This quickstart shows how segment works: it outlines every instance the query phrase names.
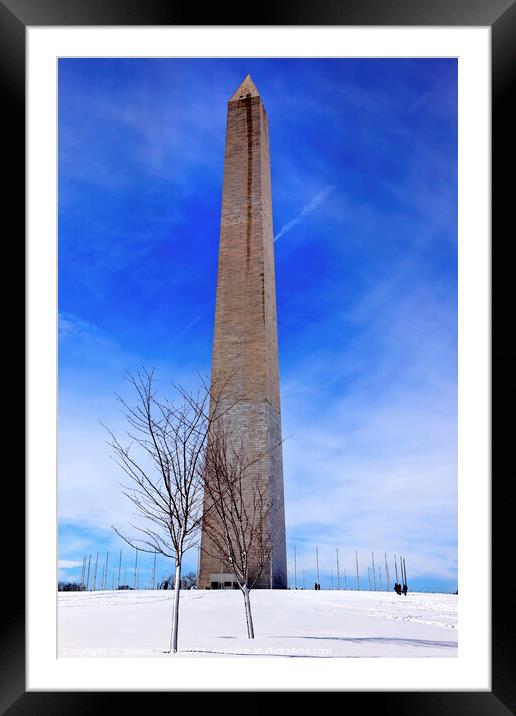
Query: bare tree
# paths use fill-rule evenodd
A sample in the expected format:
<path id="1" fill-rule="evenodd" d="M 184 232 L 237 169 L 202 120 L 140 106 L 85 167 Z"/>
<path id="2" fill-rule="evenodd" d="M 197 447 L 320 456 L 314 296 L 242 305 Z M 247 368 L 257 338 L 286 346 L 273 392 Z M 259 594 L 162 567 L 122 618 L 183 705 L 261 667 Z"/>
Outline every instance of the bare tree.
<path id="1" fill-rule="evenodd" d="M 222 395 L 228 410 L 226 383 L 210 389 L 204 381 L 195 395 L 174 384 L 177 402 L 157 399 L 154 372 L 142 371 L 133 376 L 127 372 L 126 377 L 136 393 L 136 403 L 134 407 L 117 395 L 130 428 L 127 434 L 132 443 L 125 447 L 110 429 L 108 443 L 113 451 L 113 458 L 125 473 L 129 483 L 122 486 L 123 492 L 133 504 L 140 524 L 131 524 L 133 535 L 128 537 L 120 528 L 113 526 L 118 535 L 132 547 L 144 552 L 161 554 L 175 560 L 175 570 L 172 624 L 170 636 L 170 652 L 177 652 L 180 586 L 183 556 L 188 549 L 197 543 L 203 507 L 203 462 L 205 458 L 208 434 L 214 424 L 223 413 Z"/>
<path id="2" fill-rule="evenodd" d="M 190 589 L 197 586 L 197 573 L 191 571 L 181 576 L 181 588 L 186 589 Z M 166 581 L 167 584 L 167 588 L 173 589 L 175 585 L 175 574 L 171 574 L 164 578 L 161 583 L 163 588 Z"/>
<path id="3" fill-rule="evenodd" d="M 242 446 L 234 446 L 228 436 L 221 420 L 212 430 L 206 448 L 204 489 L 208 500 L 203 522 L 203 529 L 208 537 L 208 545 L 203 544 L 202 550 L 228 565 L 235 575 L 244 600 L 248 638 L 254 638 L 254 631 L 250 598 L 250 592 L 264 570 L 270 564 L 271 554 L 270 518 L 273 505 L 259 479 L 249 479 L 249 468 L 261 461 L 265 454 L 249 461 Z"/>
<path id="4" fill-rule="evenodd" d="M 183 583 L 186 589 L 190 589 L 197 586 L 197 576 L 196 572 L 191 571 L 184 575 L 183 579 Z"/>

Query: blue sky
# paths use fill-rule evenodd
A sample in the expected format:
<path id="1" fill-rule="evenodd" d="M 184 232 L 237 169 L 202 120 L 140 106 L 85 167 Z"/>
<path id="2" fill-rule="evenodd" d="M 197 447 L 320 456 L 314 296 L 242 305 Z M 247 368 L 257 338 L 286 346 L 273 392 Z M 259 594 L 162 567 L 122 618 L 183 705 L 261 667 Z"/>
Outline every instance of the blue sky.
<path id="1" fill-rule="evenodd" d="M 384 573 L 383 556 L 405 555 L 410 586 L 415 589 L 456 590 L 457 575 L 457 65 L 454 59 L 65 59 L 59 61 L 59 471 L 58 492 L 60 577 L 80 577 L 82 555 L 110 550 L 110 561 L 121 545 L 110 526 L 128 521 L 131 511 L 118 486 L 122 477 L 110 459 L 100 420 L 121 431 L 124 425 L 113 393 L 127 394 L 123 371 L 155 366 L 163 391 L 172 380 L 193 387 L 197 371 L 210 374 L 227 100 L 248 72 L 253 77 L 267 108 L 270 134 L 283 435 L 288 558 L 293 582 L 293 551 L 296 546 L 298 582 L 313 583 L 317 545 L 323 586 L 329 586 L 338 546 L 342 572 L 352 573 L 358 548 L 364 581 L 372 550 Z M 150 577 L 150 561 L 141 560 L 142 581 Z M 195 569 L 198 555 L 190 553 L 186 567 Z M 164 559 L 157 567 L 160 576 L 170 570 Z M 133 564 L 133 556 L 124 548 L 124 563 Z"/>

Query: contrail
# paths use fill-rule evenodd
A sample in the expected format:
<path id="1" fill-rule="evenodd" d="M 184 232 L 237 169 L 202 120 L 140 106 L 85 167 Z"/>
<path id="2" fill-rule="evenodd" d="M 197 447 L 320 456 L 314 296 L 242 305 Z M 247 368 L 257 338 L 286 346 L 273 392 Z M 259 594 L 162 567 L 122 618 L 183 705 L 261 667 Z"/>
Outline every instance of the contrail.
<path id="1" fill-rule="evenodd" d="M 328 196 L 335 188 L 335 185 L 329 185 L 319 192 L 310 203 L 303 208 L 299 215 L 285 224 L 274 238 L 274 243 L 302 220 L 302 218 L 314 211 Z"/>
<path id="2" fill-rule="evenodd" d="M 199 315 L 193 319 L 178 333 L 176 337 L 181 337 L 187 333 L 201 318 L 203 316 Z"/>

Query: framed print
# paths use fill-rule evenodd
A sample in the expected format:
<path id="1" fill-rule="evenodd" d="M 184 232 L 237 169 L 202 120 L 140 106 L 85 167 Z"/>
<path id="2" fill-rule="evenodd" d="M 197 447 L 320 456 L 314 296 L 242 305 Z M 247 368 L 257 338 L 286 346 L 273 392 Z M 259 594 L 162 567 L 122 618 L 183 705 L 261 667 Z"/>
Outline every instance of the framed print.
<path id="1" fill-rule="evenodd" d="M 1 2 L 3 62 L 10 146 L 14 148 L 8 206 L 27 207 L 27 483 L 13 485 L 12 505 L 24 504 L 25 535 L 16 540 L 26 545 L 25 603 L 20 588 L 8 590 L 9 620 L 3 638 L 2 707 L 8 714 L 101 708 L 110 696 L 96 691 L 344 691 L 401 713 L 507 713 L 515 707 L 510 596 L 497 585 L 511 544 L 507 501 L 491 473 L 490 243 L 507 226 L 508 185 L 502 180 L 509 159 L 504 149 L 514 117 L 507 102 L 514 68 L 515 4 L 503 1 L 474 6 L 345 2 L 334 6 L 260 9 L 237 25 L 212 11 L 192 26 L 188 11 L 141 3 Z M 128 534 L 129 511 L 106 508 L 85 519 L 103 494 L 105 505 L 116 504 L 103 474 L 99 432 L 83 432 L 85 414 L 97 415 L 114 459 L 130 479 L 135 471 L 111 407 L 105 422 L 98 395 L 121 393 L 124 385 L 111 378 L 123 364 L 136 371 L 143 360 L 155 360 L 152 348 L 134 350 L 152 334 L 177 355 L 172 373 L 187 384 L 194 358 L 208 374 L 212 360 L 192 337 L 215 330 L 209 420 L 214 414 L 214 378 L 218 356 L 245 374 L 236 426 L 253 425 L 253 449 L 268 455 L 268 493 L 253 492 L 253 518 L 274 527 L 250 547 L 240 522 L 239 546 L 235 553 L 223 519 L 219 526 L 206 518 L 206 466 L 204 514 L 193 526 L 203 537 L 195 555 L 177 572 L 178 552 L 158 539 L 154 530 Z M 285 357 L 290 394 L 330 379 L 313 359 L 321 335 L 311 332 L 303 318 L 320 306 L 320 325 L 327 319 L 329 292 L 345 303 L 338 261 L 356 261 L 346 271 L 351 288 L 376 260 L 389 290 L 366 294 L 377 308 L 351 304 L 343 320 L 362 342 L 359 311 L 381 311 L 383 301 L 394 301 L 391 313 L 384 312 L 391 341 L 401 341 L 383 368 L 388 381 L 395 372 L 442 379 L 439 366 L 458 360 L 457 376 L 451 371 L 449 407 L 437 406 L 442 383 L 420 383 L 402 401 L 406 382 L 393 383 L 391 401 L 411 407 L 396 430 L 398 416 L 378 408 L 386 441 L 397 442 L 393 464 L 405 448 L 399 437 L 420 425 L 431 447 L 406 467 L 417 465 L 425 485 L 424 506 L 399 501 L 411 481 L 401 473 L 401 458 L 392 476 L 397 496 L 391 504 L 373 493 L 383 484 L 367 477 L 363 499 L 369 522 L 346 516 L 348 529 L 378 535 L 375 554 L 362 542 L 339 553 L 339 512 L 335 508 L 340 482 L 322 503 L 309 489 L 308 462 L 316 458 L 300 444 L 293 450 L 281 436 L 279 409 L 262 417 L 261 403 L 274 406 L 278 383 L 275 280 L 291 285 L 290 328 L 280 328 L 305 354 L 302 362 Z M 177 652 L 172 630 L 169 650 L 145 636 L 133 652 L 113 626 L 120 617 L 131 632 L 140 624 L 147 597 L 172 605 L 172 592 L 161 592 L 192 577 L 186 609 L 199 609 L 204 595 L 214 604 L 244 594 L 248 637 L 253 632 L 251 605 L 261 614 L 259 588 L 305 599 L 295 625 L 290 609 L 276 601 L 266 608 L 275 614 L 277 630 L 251 650 L 229 628 L 204 643 L 194 632 Z M 334 604 L 353 577 L 370 605 L 363 638 L 333 634 Z M 362 266 L 351 249 L 343 259 L 334 243 L 326 254 L 311 246 L 312 260 L 296 258 L 295 242 L 310 230 L 325 241 L 328 221 L 365 242 L 369 253 Z M 217 271 L 217 252 L 207 257 L 205 273 L 192 270 L 195 253 L 188 253 L 223 201 L 216 306 L 214 286 L 205 291 Z M 392 514 L 393 531 L 414 530 L 419 523 L 419 556 L 401 541 L 403 556 L 378 528 L 382 499 Z M 287 511 L 313 509 L 311 527 L 286 519 L 278 509 L 282 467 L 269 446 L 283 445 Z M 365 77 L 370 84 L 350 83 L 346 115 L 323 112 L 325 100 L 333 108 L 337 77 Z M 458 475 L 458 511 L 439 476 L 441 445 L 452 445 L 447 460 Z M 410 136 L 425 136 L 425 152 L 415 152 L 402 180 L 391 151 L 410 146 Z M 367 198 L 380 186 L 389 252 L 372 237 L 380 234 Z M 329 421 L 309 423 L 312 434 L 318 424 L 326 433 L 316 445 L 331 450 L 331 387 L 317 395 Z M 282 437 L 305 427 L 288 416 L 302 415 L 306 399 L 287 398 Z M 273 168 L 272 194 L 286 207 L 272 229 L 268 162 L 280 164 L 286 178 L 283 188 Z M 228 100 L 227 125 L 206 113 L 208 90 Z M 370 443 L 355 466 L 349 454 L 341 465 L 358 479 L 366 467 L 374 472 Z M 247 254 L 237 255 L 230 239 L 235 226 L 247 225 Z M 275 121 L 279 113 L 256 77 L 267 78 L 291 123 Z M 248 548 L 263 550 L 263 563 L 252 580 L 244 564 Z M 441 582 L 424 582 L 428 564 L 449 559 Z M 132 373 L 132 384 L 140 396 L 148 375 L 148 399 L 153 397 L 152 373 Z M 351 170 L 344 192 L 337 164 L 322 165 L 320 150 Z M 310 278 L 324 276 L 324 297 L 311 305 Z M 348 441 L 368 406 L 341 425 Z M 254 267 L 257 293 L 235 278 Z M 342 126 L 354 137 L 361 153 L 341 146 Z M 293 466 L 307 502 L 292 500 Z M 349 371 L 348 413 L 356 367 L 343 362 L 334 370 Z M 20 575 L 20 548 L 9 554 L 9 573 Z M 223 514 L 230 482 L 223 492 L 208 492 Z M 177 282 L 175 307 L 158 288 Z M 56 602 L 56 564 L 60 589 L 80 587 L 87 594 L 60 594 Z M 212 197 L 205 206 L 191 204 L 192 191 Z M 419 605 L 416 593 L 449 592 Z M 438 187 L 458 176 L 458 195 Z M 272 126 L 291 149 L 280 157 L 280 142 L 272 136 Z M 307 96 L 305 113 L 287 94 Z M 439 105 L 438 134 L 427 117 Z M 255 360 L 264 354 L 269 371 L 264 378 Z M 298 329 L 294 329 L 296 305 L 305 297 Z M 406 190 L 418 187 L 417 204 L 408 204 Z M 104 536 L 112 521 L 120 545 Z M 92 596 L 97 627 L 87 627 Z M 422 537 L 421 518 L 438 537 Z M 271 236 L 254 256 L 255 237 Z M 136 510 L 143 502 L 123 484 Z M 191 620 L 226 619 L 221 611 Z M 395 298 L 396 280 L 411 294 Z M 361 176 L 362 161 L 379 184 Z M 178 232 L 173 249 L 167 248 L 171 227 Z M 99 321 L 80 305 L 97 305 Z M 175 560 L 176 577 L 159 555 Z M 176 135 L 165 138 L 162 128 L 169 121 Z M 403 360 L 403 346 L 421 346 Z M 342 323 L 326 322 L 333 338 Z M 391 582 L 405 589 L 405 597 L 388 588 Z M 405 598 L 412 615 L 397 613 Z M 135 414 L 121 398 L 134 430 Z M 434 234 L 431 257 L 423 239 Z M 376 155 L 375 141 L 391 144 Z M 434 95 L 420 77 L 432 77 Z M 360 607 L 349 602 L 358 624 Z M 310 622 L 326 625 L 325 637 Z M 263 325 L 263 347 L 255 328 Z"/>

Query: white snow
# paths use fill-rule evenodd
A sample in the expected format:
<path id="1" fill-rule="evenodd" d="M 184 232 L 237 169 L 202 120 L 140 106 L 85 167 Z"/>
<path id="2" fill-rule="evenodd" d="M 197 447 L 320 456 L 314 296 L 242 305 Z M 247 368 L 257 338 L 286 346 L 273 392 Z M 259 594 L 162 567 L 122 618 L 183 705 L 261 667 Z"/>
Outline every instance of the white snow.
<path id="1" fill-rule="evenodd" d="M 179 623 L 179 656 L 205 656 L 346 657 L 457 657 L 457 596 L 448 594 L 409 593 L 406 597 L 384 592 L 288 590 L 252 590 L 251 595 L 255 633 L 255 640 L 247 640 L 243 598 L 240 591 L 185 591 L 181 592 Z M 58 594 L 58 653 L 60 657 L 127 656 L 176 657 L 168 653 L 173 591 L 129 591 L 67 592 Z"/>

